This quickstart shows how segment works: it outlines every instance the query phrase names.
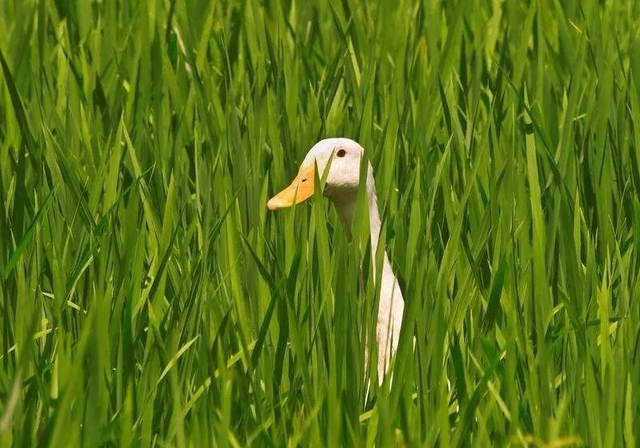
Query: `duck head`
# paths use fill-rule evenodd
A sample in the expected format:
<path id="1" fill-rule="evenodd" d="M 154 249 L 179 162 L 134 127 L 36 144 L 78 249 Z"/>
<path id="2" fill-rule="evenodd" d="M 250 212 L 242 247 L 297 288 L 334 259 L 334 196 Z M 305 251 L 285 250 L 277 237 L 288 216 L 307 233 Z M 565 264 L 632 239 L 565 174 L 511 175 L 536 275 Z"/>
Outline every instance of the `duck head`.
<path id="1" fill-rule="evenodd" d="M 330 138 L 319 141 L 311 148 L 302 163 L 298 173 L 290 185 L 269 200 L 267 205 L 270 210 L 288 207 L 301 203 L 313 196 L 315 188 L 319 188 L 320 181 L 315 178 L 316 168 L 321 179 L 326 177 L 323 194 L 335 203 L 339 208 L 355 202 L 360 181 L 360 167 L 364 151 L 362 147 L 355 141 L 345 138 Z M 369 163 L 367 179 L 373 179 L 371 167 Z M 367 186 L 373 188 L 372 184 Z"/>

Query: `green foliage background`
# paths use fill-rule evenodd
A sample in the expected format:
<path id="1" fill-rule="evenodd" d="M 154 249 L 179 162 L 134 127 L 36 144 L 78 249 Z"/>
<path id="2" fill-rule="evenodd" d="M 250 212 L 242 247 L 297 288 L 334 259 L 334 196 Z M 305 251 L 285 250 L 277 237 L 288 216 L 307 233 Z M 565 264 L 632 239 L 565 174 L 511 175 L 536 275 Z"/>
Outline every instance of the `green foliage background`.
<path id="1" fill-rule="evenodd" d="M 9 446 L 481 446 L 634 446 L 640 442 L 640 165 L 640 3 L 635 0 L 481 0 L 369 2 L 353 0 L 288 1 L 232 0 L 2 0 L 0 10 L 0 443 Z M 348 243 L 335 213 L 320 197 L 294 210 L 267 213 L 267 197 L 290 181 L 308 148 L 326 136 L 351 136 L 365 147 L 374 166 L 388 252 L 405 293 L 407 314 L 393 381 L 367 391 L 363 347 L 376 305 L 369 268 L 359 284 L 360 266 L 371 258 L 366 244 Z"/>

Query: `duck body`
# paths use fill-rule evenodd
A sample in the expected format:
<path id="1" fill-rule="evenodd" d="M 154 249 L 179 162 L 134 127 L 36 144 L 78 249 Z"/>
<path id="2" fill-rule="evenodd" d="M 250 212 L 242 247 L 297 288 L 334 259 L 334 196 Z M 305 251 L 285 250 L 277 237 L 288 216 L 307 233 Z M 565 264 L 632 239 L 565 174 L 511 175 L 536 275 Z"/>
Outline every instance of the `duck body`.
<path id="1" fill-rule="evenodd" d="M 333 202 L 350 240 L 352 224 L 355 217 L 357 196 L 360 183 L 360 167 L 364 149 L 355 141 L 344 138 L 330 138 L 322 140 L 311 148 L 301 165 L 298 175 L 288 187 L 269 200 L 268 207 L 273 210 L 302 202 L 312 196 L 316 187 L 315 170 L 316 165 L 321 178 L 327 176 L 323 194 Z M 384 248 L 379 245 L 381 226 L 372 165 L 367 161 L 366 188 L 369 213 L 370 237 L 373 259 L 377 259 L 378 250 L 384 251 L 382 258 L 382 273 L 377 276 L 375 260 L 373 264 L 374 278 L 379 279 L 380 298 L 377 315 L 376 338 L 378 345 L 378 379 L 381 384 L 389 368 L 392 357 L 397 350 L 404 311 L 404 300 L 397 280 Z"/>

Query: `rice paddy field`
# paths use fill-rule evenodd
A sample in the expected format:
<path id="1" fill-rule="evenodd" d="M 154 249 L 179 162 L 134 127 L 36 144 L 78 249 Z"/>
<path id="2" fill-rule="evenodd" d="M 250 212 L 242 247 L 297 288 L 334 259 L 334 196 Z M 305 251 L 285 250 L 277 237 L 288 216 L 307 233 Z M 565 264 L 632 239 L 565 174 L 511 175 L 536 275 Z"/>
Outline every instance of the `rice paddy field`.
<path id="1" fill-rule="evenodd" d="M 480 0 L 369 2 L 354 0 L 197 0 L 3 0 L 0 4 L 0 442 L 1 446 L 243 447 L 248 446 L 635 447 L 640 440 L 640 2 L 612 0 Z M 374 168 L 383 225 L 382 238 L 405 296 L 405 318 L 392 379 L 378 387 L 374 369 L 365 365 L 365 341 L 374 323 L 377 298 L 364 222 L 361 218 L 349 243 L 334 208 L 321 195 L 292 209 L 268 212 L 266 200 L 290 182 L 309 147 L 328 136 L 346 136 L 362 143 Z"/>

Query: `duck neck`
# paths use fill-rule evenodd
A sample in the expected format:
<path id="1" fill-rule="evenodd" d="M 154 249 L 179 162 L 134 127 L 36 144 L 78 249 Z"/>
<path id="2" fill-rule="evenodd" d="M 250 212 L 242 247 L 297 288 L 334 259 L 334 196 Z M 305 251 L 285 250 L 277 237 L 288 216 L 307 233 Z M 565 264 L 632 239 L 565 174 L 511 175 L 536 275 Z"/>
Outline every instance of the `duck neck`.
<path id="1" fill-rule="evenodd" d="M 370 169 L 367 179 L 367 193 L 369 220 L 370 239 L 372 250 L 373 273 L 376 284 L 376 289 L 380 290 L 375 334 L 378 345 L 378 378 L 381 385 L 388 368 L 391 358 L 397 349 L 404 311 L 404 302 L 400 288 L 389 261 L 385 249 L 380 244 L 381 222 L 379 213 L 376 192 L 372 173 Z M 356 202 L 356 193 L 349 198 L 341 197 L 342 201 L 334 201 L 338 212 L 346 230 L 349 240 L 351 240 L 351 227 L 355 218 Z M 382 251 L 382 266 L 380 273 L 377 268 L 377 258 L 378 249 Z"/>
<path id="2" fill-rule="evenodd" d="M 379 241 L 381 229 L 381 224 L 374 180 L 371 168 L 367 176 L 367 196 L 369 220 L 370 240 L 372 252 L 374 275 L 376 274 L 376 266 L 377 252 L 379 248 Z M 342 221 L 349 240 L 352 240 L 352 227 L 356 212 L 357 194 L 353 194 L 334 201 L 338 213 Z M 385 251 L 383 257 L 383 273 L 386 269 L 389 262 Z M 384 251 L 384 247 L 379 249 Z"/>
<path id="3" fill-rule="evenodd" d="M 375 187 L 371 188 L 367 188 L 369 214 L 370 236 L 373 259 L 373 263 L 374 275 L 376 271 L 376 262 L 378 249 L 383 250 L 383 270 L 389 262 L 384 248 L 379 248 L 379 241 L 381 229 L 381 220 L 380 218 Z"/>

